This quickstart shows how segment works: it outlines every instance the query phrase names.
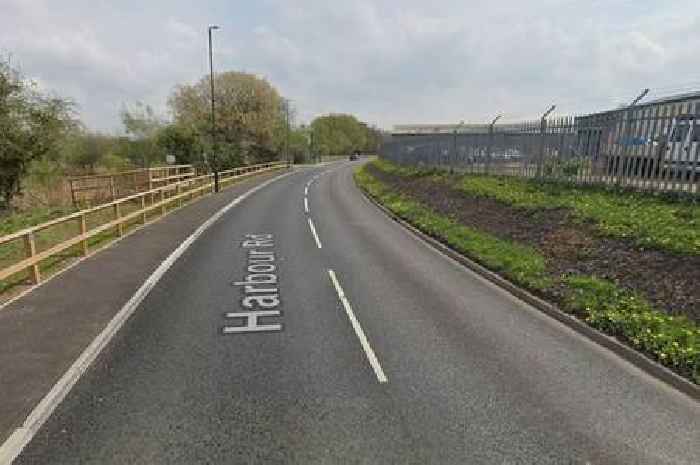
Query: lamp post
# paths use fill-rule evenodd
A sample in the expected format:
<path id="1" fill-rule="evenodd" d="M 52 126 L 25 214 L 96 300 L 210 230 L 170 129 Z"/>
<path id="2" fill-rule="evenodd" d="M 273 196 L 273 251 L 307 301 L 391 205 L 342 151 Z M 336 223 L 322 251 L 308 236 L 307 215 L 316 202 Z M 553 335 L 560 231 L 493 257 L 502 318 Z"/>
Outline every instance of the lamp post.
<path id="1" fill-rule="evenodd" d="M 212 156 L 214 168 L 214 178 L 215 192 L 219 192 L 219 174 L 218 157 L 216 143 L 215 111 L 214 81 L 213 72 L 212 34 L 212 31 L 219 29 L 219 26 L 213 25 L 208 27 L 209 58 L 210 69 L 211 113 L 212 148 Z"/>
<path id="2" fill-rule="evenodd" d="M 290 121 L 290 105 L 291 99 L 285 99 L 285 108 L 286 130 L 286 137 L 285 144 L 286 160 L 289 168 L 293 163 L 290 153 L 290 134 L 291 130 Z"/>

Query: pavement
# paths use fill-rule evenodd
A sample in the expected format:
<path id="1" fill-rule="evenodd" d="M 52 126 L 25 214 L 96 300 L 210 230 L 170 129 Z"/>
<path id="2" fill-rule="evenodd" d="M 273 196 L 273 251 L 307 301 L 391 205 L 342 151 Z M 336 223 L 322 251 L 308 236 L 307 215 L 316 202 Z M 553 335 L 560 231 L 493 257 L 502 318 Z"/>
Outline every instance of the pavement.
<path id="1" fill-rule="evenodd" d="M 276 172 L 252 177 L 222 191 L 220 195 L 205 197 L 129 235 L 105 250 L 93 255 L 54 278 L 47 281 L 22 298 L 0 308 L 0 445 L 4 442 L 14 429 L 19 427 L 33 408 L 42 399 L 61 376 L 163 260 L 189 235 L 203 222 L 223 206 L 254 186 L 280 175 Z"/>
<path id="2" fill-rule="evenodd" d="M 352 181 L 352 171 L 359 163 L 342 162 L 299 170 L 271 183 L 226 212 L 175 261 L 18 457 L 16 464 L 256 464 L 695 464 L 700 456 L 700 408 L 698 403 L 654 379 L 618 357 L 519 300 L 426 245 L 366 201 Z M 219 202 L 207 210 L 197 203 L 136 234 L 60 276 L 0 312 L 0 425 L 5 434 L 24 419 L 5 403 L 26 393 L 22 413 L 30 410 L 78 354 L 172 249 L 208 216 L 247 188 L 243 184 L 207 201 Z M 52 382 L 35 383 L 25 372 L 51 371 Z"/>

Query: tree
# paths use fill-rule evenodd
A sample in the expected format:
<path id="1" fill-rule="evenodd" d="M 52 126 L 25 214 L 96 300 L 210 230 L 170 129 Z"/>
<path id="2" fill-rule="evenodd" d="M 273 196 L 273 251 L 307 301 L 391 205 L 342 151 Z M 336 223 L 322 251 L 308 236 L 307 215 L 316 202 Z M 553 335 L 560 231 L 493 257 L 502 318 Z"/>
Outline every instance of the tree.
<path id="1" fill-rule="evenodd" d="M 0 210 L 9 208 L 13 197 L 21 193 L 22 189 L 21 183 L 31 162 L 45 157 L 57 149 L 57 141 L 61 139 L 69 128 L 73 127 L 72 111 L 73 107 L 70 102 L 54 97 L 44 95 L 38 91 L 35 84 L 22 79 L 17 72 L 4 62 L 0 62 Z"/>
<path id="2" fill-rule="evenodd" d="M 279 124 L 281 113 L 280 109 L 281 97 L 275 88 L 265 80 L 251 74 L 231 71 L 215 74 L 216 148 L 211 147 L 212 136 L 210 114 L 211 97 L 209 77 L 205 76 L 195 84 L 178 86 L 168 99 L 177 125 L 190 128 L 199 136 L 201 145 L 210 153 L 215 150 L 224 161 L 221 167 L 226 168 L 226 164 L 257 160 L 277 156 L 277 151 L 274 142 L 275 131 Z"/>
<path id="3" fill-rule="evenodd" d="M 367 143 L 367 128 L 352 115 L 340 114 L 332 114 L 315 118 L 311 124 L 316 151 L 323 155 L 345 155 L 356 150 L 363 150 Z"/>
<path id="4" fill-rule="evenodd" d="M 302 125 L 299 127 L 291 129 L 289 136 L 289 147 L 290 155 L 294 163 L 303 163 L 311 161 L 310 159 L 311 155 L 310 151 L 311 133 L 310 127 Z"/>
<path id="5" fill-rule="evenodd" d="M 113 154 L 115 146 L 117 142 L 114 136 L 88 131 L 83 128 L 79 128 L 70 132 L 62 143 L 62 163 L 67 164 L 68 171 L 72 174 L 92 174 L 98 171 L 98 168 L 104 166 L 107 159 Z"/>
<path id="6" fill-rule="evenodd" d="M 163 128 L 165 124 L 162 119 L 157 116 L 151 107 L 138 101 L 132 108 L 123 108 L 121 112 L 121 118 L 127 134 L 131 142 L 130 144 L 128 156 L 135 164 L 147 167 L 158 162 L 164 162 L 165 158 L 165 153 L 163 149 L 157 142 L 157 138 L 159 131 Z"/>
<path id="7" fill-rule="evenodd" d="M 166 154 L 174 156 L 178 164 L 185 164 L 202 165 L 204 162 L 202 157 L 203 149 L 197 134 L 192 128 L 186 126 L 175 124 L 170 124 L 160 129 L 157 138 L 157 144 Z"/>
<path id="8" fill-rule="evenodd" d="M 366 152 L 373 153 L 373 154 L 377 153 L 382 142 L 383 136 L 381 130 L 374 126 L 366 128 L 367 137 L 366 138 L 366 143 L 363 149 Z"/>

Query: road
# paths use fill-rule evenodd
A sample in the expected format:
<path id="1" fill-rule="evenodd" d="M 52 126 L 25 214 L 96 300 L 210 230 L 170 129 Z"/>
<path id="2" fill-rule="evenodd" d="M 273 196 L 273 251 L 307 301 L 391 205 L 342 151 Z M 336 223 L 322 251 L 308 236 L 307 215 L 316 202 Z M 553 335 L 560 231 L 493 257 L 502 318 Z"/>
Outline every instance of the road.
<path id="1" fill-rule="evenodd" d="M 274 182 L 229 211 L 197 240 L 170 269 L 14 463 L 23 464 L 253 464 L 692 464 L 700 457 L 699 404 L 656 381 L 624 361 L 488 283 L 421 242 L 366 201 L 352 181 L 353 164 L 346 162 L 299 170 Z"/>

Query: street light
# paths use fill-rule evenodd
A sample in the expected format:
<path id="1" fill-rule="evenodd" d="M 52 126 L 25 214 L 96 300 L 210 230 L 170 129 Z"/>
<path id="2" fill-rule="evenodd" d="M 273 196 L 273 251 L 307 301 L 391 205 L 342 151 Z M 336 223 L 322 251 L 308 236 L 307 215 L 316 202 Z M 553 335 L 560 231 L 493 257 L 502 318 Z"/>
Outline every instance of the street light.
<path id="1" fill-rule="evenodd" d="M 213 71 L 212 37 L 212 31 L 220 28 L 216 25 L 208 26 L 209 59 L 210 69 L 211 105 L 211 119 L 212 141 L 212 157 L 214 164 L 214 176 L 215 192 L 219 192 L 219 171 L 217 150 L 216 143 L 215 112 L 214 82 Z"/>
<path id="2" fill-rule="evenodd" d="M 285 155 L 286 160 L 289 168 L 292 164 L 292 160 L 290 156 L 290 134 L 291 130 L 290 121 L 290 107 L 291 99 L 284 99 L 286 126 Z"/>

